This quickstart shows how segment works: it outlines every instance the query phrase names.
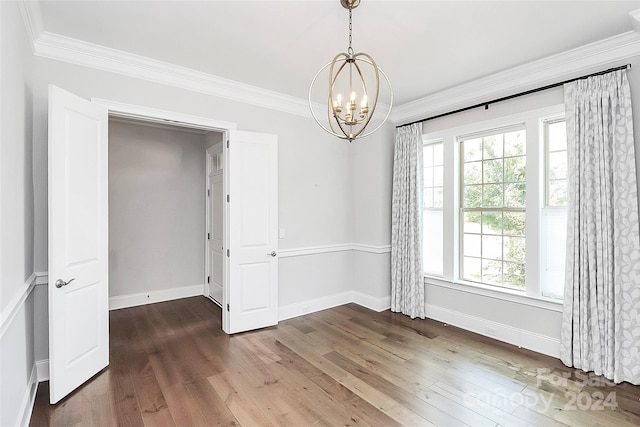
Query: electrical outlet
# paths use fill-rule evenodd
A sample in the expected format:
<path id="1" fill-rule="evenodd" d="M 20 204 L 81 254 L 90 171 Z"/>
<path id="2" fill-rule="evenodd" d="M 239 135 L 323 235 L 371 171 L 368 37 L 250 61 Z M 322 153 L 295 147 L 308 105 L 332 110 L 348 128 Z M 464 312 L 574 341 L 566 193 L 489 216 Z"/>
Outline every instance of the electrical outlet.
<path id="1" fill-rule="evenodd" d="M 486 334 L 491 336 L 495 337 L 497 336 L 497 332 L 496 329 L 490 327 L 486 327 L 485 330 Z"/>

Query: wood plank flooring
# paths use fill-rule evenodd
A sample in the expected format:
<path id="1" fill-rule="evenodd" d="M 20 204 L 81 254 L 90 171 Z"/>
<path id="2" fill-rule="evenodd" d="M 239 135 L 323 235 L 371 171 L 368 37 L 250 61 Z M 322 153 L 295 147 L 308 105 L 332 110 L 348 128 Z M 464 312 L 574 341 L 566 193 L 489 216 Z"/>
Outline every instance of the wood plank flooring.
<path id="1" fill-rule="evenodd" d="M 197 426 L 220 425 L 264 426 L 552 426 L 640 426 L 640 386 L 611 384 L 603 378 L 566 368 L 560 361 L 430 320 L 413 320 L 390 311 L 378 313 L 350 304 L 282 322 L 276 327 L 230 336 L 221 332 L 221 309 L 202 296 L 110 312 L 110 366 L 54 407 L 48 404 L 48 383 L 40 383 L 30 426 Z"/>

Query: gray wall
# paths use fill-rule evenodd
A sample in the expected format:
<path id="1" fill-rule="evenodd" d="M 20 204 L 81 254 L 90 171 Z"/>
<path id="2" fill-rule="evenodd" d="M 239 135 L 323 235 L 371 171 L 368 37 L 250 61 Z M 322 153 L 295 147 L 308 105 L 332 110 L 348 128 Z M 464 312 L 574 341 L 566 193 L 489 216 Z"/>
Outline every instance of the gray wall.
<path id="1" fill-rule="evenodd" d="M 33 389 L 35 377 L 34 352 L 34 295 L 33 291 L 34 215 L 33 153 L 32 138 L 32 53 L 19 10 L 16 3 L 2 1 L 0 5 L 0 63 L 2 71 L 0 75 L 0 233 L 2 237 L 0 241 L 0 426 L 10 426 L 22 422 L 23 409 L 27 403 L 23 400 Z"/>
<path id="2" fill-rule="evenodd" d="M 113 297 L 203 284 L 204 267 L 205 203 L 205 153 L 206 135 L 182 130 L 111 120 L 109 121 L 109 295 Z"/>

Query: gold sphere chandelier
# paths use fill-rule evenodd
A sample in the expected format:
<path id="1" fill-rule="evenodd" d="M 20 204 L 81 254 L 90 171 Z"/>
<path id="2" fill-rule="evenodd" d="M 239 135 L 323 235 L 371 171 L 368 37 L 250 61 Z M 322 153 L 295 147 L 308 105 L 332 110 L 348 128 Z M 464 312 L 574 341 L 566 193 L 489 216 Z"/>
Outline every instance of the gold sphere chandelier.
<path id="1" fill-rule="evenodd" d="M 387 76 L 377 65 L 374 59 L 368 53 L 354 53 L 352 46 L 352 10 L 360 4 L 360 0 L 340 0 L 341 5 L 349 11 L 349 44 L 347 52 L 337 54 L 332 61 L 321 68 L 314 77 L 311 83 L 309 91 L 309 105 L 313 116 L 318 125 L 331 134 L 339 138 L 351 141 L 359 137 L 365 137 L 377 131 L 389 117 L 393 102 L 393 95 L 390 82 Z M 312 94 L 317 78 L 329 68 L 327 110 L 329 127 L 322 124 L 313 109 Z M 372 130 L 366 131 L 378 107 L 383 105 L 379 104 L 380 84 L 380 76 L 382 76 L 388 88 L 389 98 L 389 104 L 384 106 L 387 110 L 383 120 Z"/>

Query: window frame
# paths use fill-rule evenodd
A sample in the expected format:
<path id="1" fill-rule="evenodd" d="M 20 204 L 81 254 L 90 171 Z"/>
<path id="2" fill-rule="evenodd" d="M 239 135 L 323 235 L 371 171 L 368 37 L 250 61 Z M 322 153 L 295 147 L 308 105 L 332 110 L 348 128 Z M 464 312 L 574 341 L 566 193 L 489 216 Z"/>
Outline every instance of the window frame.
<path id="1" fill-rule="evenodd" d="M 428 132 L 423 135 L 423 141 L 436 140 L 443 140 L 444 181 L 443 208 L 443 276 L 424 274 L 425 283 L 467 292 L 536 306 L 558 311 L 562 306 L 562 300 L 542 296 L 540 291 L 541 261 L 541 234 L 540 225 L 545 193 L 541 188 L 545 174 L 543 169 L 546 163 L 544 157 L 543 120 L 564 116 L 564 103 L 520 113 Z M 461 278 L 461 246 L 462 232 L 460 206 L 462 186 L 459 139 L 471 135 L 508 129 L 524 124 L 526 131 L 526 189 L 525 210 L 527 219 L 525 229 L 526 273 L 525 280 L 526 286 L 524 291 L 465 280 Z"/>

